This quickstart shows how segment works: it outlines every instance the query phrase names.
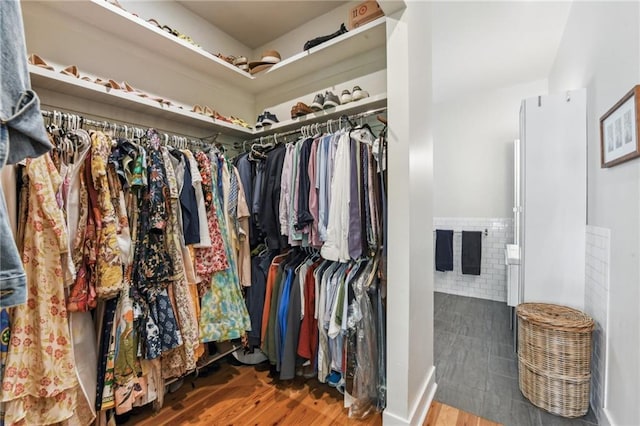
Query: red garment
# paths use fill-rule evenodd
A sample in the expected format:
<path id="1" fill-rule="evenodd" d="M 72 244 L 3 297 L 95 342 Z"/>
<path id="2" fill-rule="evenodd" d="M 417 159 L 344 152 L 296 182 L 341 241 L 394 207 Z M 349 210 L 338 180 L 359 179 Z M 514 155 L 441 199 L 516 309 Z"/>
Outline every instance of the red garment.
<path id="1" fill-rule="evenodd" d="M 268 326 L 270 312 L 271 302 L 271 298 L 278 268 L 281 262 L 287 255 L 287 254 L 275 256 L 269 268 L 267 277 L 265 295 L 264 305 L 263 309 L 261 333 L 261 347 L 265 348 L 264 347 L 264 341 L 266 334 Z"/>
<path id="2" fill-rule="evenodd" d="M 304 286 L 305 307 L 304 308 L 304 317 L 301 324 L 300 333 L 297 351 L 298 355 L 309 360 L 315 360 L 317 356 L 319 335 L 318 337 L 318 323 L 315 317 L 315 279 L 314 272 L 322 261 L 318 261 L 307 269 Z"/>

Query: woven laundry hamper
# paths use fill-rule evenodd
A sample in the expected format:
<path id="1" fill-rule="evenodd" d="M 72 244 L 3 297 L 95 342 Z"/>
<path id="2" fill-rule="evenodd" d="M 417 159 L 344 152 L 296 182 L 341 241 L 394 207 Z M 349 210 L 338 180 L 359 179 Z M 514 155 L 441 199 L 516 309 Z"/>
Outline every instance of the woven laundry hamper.
<path id="1" fill-rule="evenodd" d="M 518 349 L 519 387 L 524 396 L 537 406 L 553 414 L 571 418 L 583 416 L 587 413 L 589 405 L 590 369 L 594 321 L 587 315 L 577 310 L 559 305 L 536 303 L 524 303 L 517 306 L 518 326 Z"/>

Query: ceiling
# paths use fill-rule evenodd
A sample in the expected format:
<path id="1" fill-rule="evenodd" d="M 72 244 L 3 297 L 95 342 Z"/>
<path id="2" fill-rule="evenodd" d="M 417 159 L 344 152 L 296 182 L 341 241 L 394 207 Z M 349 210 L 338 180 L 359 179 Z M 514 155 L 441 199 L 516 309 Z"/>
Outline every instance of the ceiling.
<path id="1" fill-rule="evenodd" d="M 181 4 L 245 45 L 253 49 L 261 46 L 283 35 L 316 17 L 328 12 L 347 1 L 322 0 L 290 1 L 204 1 L 178 0 Z"/>
<path id="2" fill-rule="evenodd" d="M 434 103 L 462 96 L 467 93 L 506 87 L 547 78 L 554 61 L 568 17 L 572 2 L 503 1 L 498 2 L 485 1 L 481 2 L 434 2 L 433 17 L 433 48 L 432 52 Z"/>

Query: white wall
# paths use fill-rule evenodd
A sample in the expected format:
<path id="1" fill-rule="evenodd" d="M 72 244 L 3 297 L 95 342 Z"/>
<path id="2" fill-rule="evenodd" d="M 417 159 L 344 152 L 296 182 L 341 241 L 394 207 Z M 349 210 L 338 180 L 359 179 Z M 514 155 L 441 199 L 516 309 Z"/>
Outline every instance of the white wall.
<path id="1" fill-rule="evenodd" d="M 383 415 L 384 425 L 422 424 L 435 391 L 435 382 L 433 350 L 433 263 L 425 259 L 433 259 L 432 239 L 423 237 L 432 233 L 433 157 L 431 65 L 431 3 L 409 1 L 405 10 L 387 17 L 387 36 L 388 42 L 387 63 L 389 139 L 388 168 L 389 187 L 388 194 L 388 279 L 389 287 L 387 307 L 387 375 L 388 403 Z"/>
<path id="2" fill-rule="evenodd" d="M 512 218 L 513 196 L 513 140 L 519 137 L 519 115 L 520 103 L 524 98 L 546 94 L 549 88 L 545 79 L 509 87 L 466 94 L 462 97 L 447 100 L 434 105 L 434 187 L 434 217 L 473 217 L 482 218 L 501 217 Z"/>
<path id="3" fill-rule="evenodd" d="M 244 56 L 251 58 L 252 50 L 193 12 L 175 1 L 148 0 L 144 1 L 136 0 L 119 0 L 120 4 L 128 11 L 146 20 L 153 18 L 160 23 L 189 36 L 202 47 L 213 54 L 222 53 L 223 55 Z"/>
<path id="4" fill-rule="evenodd" d="M 433 221 L 434 229 L 443 229 L 454 230 L 453 247 L 453 271 L 434 271 L 434 289 L 438 292 L 485 299 L 503 302 L 507 302 L 507 278 L 504 252 L 506 244 L 512 244 L 514 237 L 513 219 L 509 218 L 444 218 L 434 217 Z M 483 234 L 482 243 L 481 275 L 462 275 L 461 266 L 462 235 L 459 231 L 486 231 L 486 235 Z M 434 247 L 437 235 L 433 233 Z"/>
<path id="5" fill-rule="evenodd" d="M 592 226 L 586 226 L 586 278 L 584 311 L 595 320 L 595 329 L 593 333 L 593 349 L 591 369 L 591 383 L 590 398 L 591 406 L 598 419 L 602 419 L 605 414 L 601 411 L 604 406 L 606 375 L 607 344 L 608 330 L 607 320 L 609 313 L 610 231 L 609 229 Z M 606 424 L 603 420 L 599 420 L 601 425 Z"/>
<path id="6" fill-rule="evenodd" d="M 607 381 L 605 412 L 614 425 L 638 425 L 640 420 L 640 336 L 638 324 L 640 324 L 640 264 L 638 260 L 640 248 L 640 161 L 636 160 L 608 169 L 600 169 L 599 118 L 640 80 L 640 5 L 636 2 L 617 3 L 611 2 L 574 2 L 556 60 L 549 77 L 550 92 L 560 92 L 574 88 L 586 87 L 588 92 L 588 224 L 610 229 L 611 235 L 609 334 L 608 338 Z"/>

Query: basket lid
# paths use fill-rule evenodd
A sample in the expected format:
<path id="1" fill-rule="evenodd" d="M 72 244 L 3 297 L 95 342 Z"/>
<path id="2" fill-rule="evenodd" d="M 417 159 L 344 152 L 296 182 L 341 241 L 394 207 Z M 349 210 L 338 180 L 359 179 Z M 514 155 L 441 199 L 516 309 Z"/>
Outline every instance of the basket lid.
<path id="1" fill-rule="evenodd" d="M 516 311 L 519 318 L 541 326 L 569 331 L 582 332 L 591 332 L 594 328 L 594 323 L 593 319 L 581 311 L 568 307 L 559 305 L 542 303 L 524 303 L 517 306 Z"/>

